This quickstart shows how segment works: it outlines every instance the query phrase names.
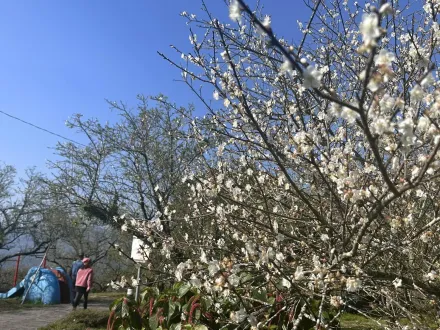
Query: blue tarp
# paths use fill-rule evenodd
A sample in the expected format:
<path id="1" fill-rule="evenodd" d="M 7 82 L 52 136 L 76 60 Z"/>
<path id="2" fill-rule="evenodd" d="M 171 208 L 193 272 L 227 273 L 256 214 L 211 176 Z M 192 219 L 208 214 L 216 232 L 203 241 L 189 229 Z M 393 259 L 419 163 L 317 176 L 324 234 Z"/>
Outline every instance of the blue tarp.
<path id="1" fill-rule="evenodd" d="M 9 290 L 8 292 L 4 293 L 0 293 L 0 299 L 12 298 L 17 296 L 23 294 L 24 290 L 24 280 L 22 280 L 19 284 Z"/>
<path id="2" fill-rule="evenodd" d="M 57 276 L 49 269 L 41 268 L 38 271 L 38 267 L 32 267 L 29 271 L 24 280 L 25 292 L 30 287 L 26 297 L 26 301 L 39 302 L 46 304 L 60 304 L 60 289 Z M 36 278 L 31 286 L 31 284 L 34 277 Z"/>
<path id="3" fill-rule="evenodd" d="M 36 302 L 46 304 L 58 304 L 62 301 L 66 303 L 73 300 L 73 285 L 70 277 L 63 268 L 57 267 L 56 269 L 64 278 L 62 283 L 60 283 L 58 277 L 52 270 L 43 268 L 32 267 L 28 272 L 24 279 L 15 287 L 11 288 L 7 293 L 0 293 L 0 299 L 11 298 L 25 294 L 30 286 L 30 288 L 26 297 L 26 301 Z M 63 292 L 61 292 L 61 287 L 63 287 Z M 68 286 L 68 292 L 66 292 Z"/>

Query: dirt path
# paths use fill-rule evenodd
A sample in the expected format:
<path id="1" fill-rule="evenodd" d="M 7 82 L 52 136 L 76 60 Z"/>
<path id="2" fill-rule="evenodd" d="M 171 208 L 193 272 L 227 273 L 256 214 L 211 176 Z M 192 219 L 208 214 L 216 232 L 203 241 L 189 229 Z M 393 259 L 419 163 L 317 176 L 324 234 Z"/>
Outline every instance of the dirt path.
<path id="1" fill-rule="evenodd" d="M 35 330 L 39 328 L 50 324 L 64 317 L 72 311 L 72 306 L 69 304 L 60 304 L 60 305 L 12 310 L 0 311 L 0 329 L 9 330 Z M 109 301 L 98 301 L 90 301 L 88 308 L 92 310 L 108 310 Z M 81 308 L 81 304 L 78 308 Z"/>

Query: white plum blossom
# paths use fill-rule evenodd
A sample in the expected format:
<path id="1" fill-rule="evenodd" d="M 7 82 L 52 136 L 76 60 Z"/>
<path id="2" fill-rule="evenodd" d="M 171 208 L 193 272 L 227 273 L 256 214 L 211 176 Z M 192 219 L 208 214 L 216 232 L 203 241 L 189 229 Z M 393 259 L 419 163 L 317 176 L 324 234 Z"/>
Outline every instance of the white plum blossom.
<path id="1" fill-rule="evenodd" d="M 438 279 L 438 275 L 436 271 L 435 270 L 431 270 L 431 271 L 426 274 L 425 273 L 425 278 L 429 281 L 433 281 L 437 279 Z"/>
<path id="2" fill-rule="evenodd" d="M 380 7 L 379 12 L 380 14 L 384 14 L 386 15 L 391 14 L 393 13 L 393 9 L 391 4 L 388 2 L 385 3 Z"/>
<path id="3" fill-rule="evenodd" d="M 355 111 L 347 107 L 343 107 L 341 112 L 340 114 L 341 118 L 345 119 L 346 121 L 350 123 L 354 123 L 359 116 L 359 114 Z"/>
<path id="4" fill-rule="evenodd" d="M 400 287 L 402 287 L 402 279 L 398 278 L 396 278 L 393 282 L 393 284 L 396 289 Z"/>
<path id="5" fill-rule="evenodd" d="M 217 90 L 216 89 L 213 93 L 213 97 L 215 100 L 219 100 L 219 94 Z"/>
<path id="6" fill-rule="evenodd" d="M 228 277 L 228 282 L 233 286 L 238 286 L 240 283 L 240 277 L 235 274 L 233 274 Z"/>
<path id="7" fill-rule="evenodd" d="M 421 85 L 422 87 L 426 88 L 432 86 L 435 82 L 435 80 L 432 74 L 433 73 L 428 73 L 424 79 L 422 80 Z"/>
<path id="8" fill-rule="evenodd" d="M 427 231 L 423 233 L 420 237 L 420 238 L 424 243 L 428 243 L 432 238 L 433 234 L 431 231 Z"/>
<path id="9" fill-rule="evenodd" d="M 349 277 L 346 281 L 346 290 L 349 292 L 356 292 L 360 290 L 362 285 L 362 283 L 361 279 L 352 277 Z"/>
<path id="10" fill-rule="evenodd" d="M 408 147 L 414 143 L 414 134 L 413 130 L 414 126 L 414 123 L 412 118 L 407 118 L 403 120 L 398 124 L 398 130 L 402 135 L 402 144 L 404 147 Z"/>
<path id="11" fill-rule="evenodd" d="M 380 76 L 376 75 L 372 77 L 371 77 L 369 81 L 367 86 L 370 91 L 374 92 L 378 91 L 380 87 L 380 83 L 382 82 L 382 78 Z"/>
<path id="12" fill-rule="evenodd" d="M 282 278 L 281 283 L 282 286 L 288 289 L 292 288 L 291 287 L 291 283 L 288 279 L 284 278 Z"/>
<path id="13" fill-rule="evenodd" d="M 229 15 L 230 19 L 237 22 L 241 22 L 241 14 L 242 10 L 240 5 L 238 1 L 236 0 L 232 0 L 229 7 Z"/>
<path id="14" fill-rule="evenodd" d="M 309 88 L 319 88 L 321 85 L 322 74 L 320 70 L 318 70 L 315 66 L 311 65 L 309 65 L 303 72 L 303 77 L 304 79 L 303 84 L 304 88 L 308 89 Z"/>
<path id="15" fill-rule="evenodd" d="M 197 276 L 196 274 L 191 274 L 190 281 L 191 285 L 193 285 L 195 287 L 200 288 L 202 286 L 202 282 L 201 281 Z"/>
<path id="16" fill-rule="evenodd" d="M 379 52 L 379 54 L 375 55 L 374 60 L 376 65 L 378 66 L 382 65 L 388 67 L 390 67 L 391 66 L 393 61 L 396 61 L 396 58 L 395 54 L 385 49 L 381 49 Z"/>
<path id="17" fill-rule="evenodd" d="M 267 15 L 266 15 L 263 20 L 262 23 L 264 27 L 270 29 L 271 23 L 271 17 Z"/>
<path id="18" fill-rule="evenodd" d="M 285 257 L 283 253 L 281 252 L 277 252 L 275 258 L 277 261 L 282 262 L 285 260 Z"/>
<path id="19" fill-rule="evenodd" d="M 329 239 L 329 235 L 327 234 L 321 234 L 320 239 L 325 242 L 326 241 L 330 240 Z"/>
<path id="20" fill-rule="evenodd" d="M 424 117 L 420 117 L 417 124 L 417 129 L 423 132 L 425 132 L 429 127 L 431 123 L 429 119 L 428 118 L 423 116 Z"/>
<path id="21" fill-rule="evenodd" d="M 341 296 L 331 296 L 330 299 L 330 304 L 334 307 L 338 308 L 342 306 L 344 303 L 344 302 Z"/>
<path id="22" fill-rule="evenodd" d="M 392 132 L 393 127 L 391 123 L 386 119 L 382 117 L 380 117 L 378 118 L 372 122 L 372 125 L 371 129 L 372 133 L 380 135 L 383 135 L 384 133 L 388 133 Z"/>
<path id="23" fill-rule="evenodd" d="M 367 47 L 371 47 L 376 45 L 376 39 L 381 35 L 379 27 L 379 19 L 377 14 L 375 13 L 370 13 L 368 14 L 364 14 L 362 18 L 362 22 L 360 24 L 360 31 L 362 35 L 364 44 Z"/>
<path id="24" fill-rule="evenodd" d="M 245 246 L 247 253 L 249 253 L 251 255 L 256 255 L 257 253 L 256 247 L 254 243 L 252 242 L 246 242 Z"/>
<path id="25" fill-rule="evenodd" d="M 303 268 L 302 266 L 298 266 L 294 274 L 294 278 L 296 281 L 300 281 L 304 279 L 305 277 L 304 273 Z"/>
<path id="26" fill-rule="evenodd" d="M 290 73 L 293 69 L 292 65 L 290 61 L 291 60 L 285 59 L 281 66 L 280 67 L 280 72 L 283 73 Z"/>
<path id="27" fill-rule="evenodd" d="M 248 316 L 248 315 L 245 309 L 243 308 L 235 312 L 231 312 L 230 317 L 231 321 L 234 323 L 240 323 L 244 321 Z"/>
<path id="28" fill-rule="evenodd" d="M 379 103 L 380 107 L 385 113 L 392 110 L 396 102 L 396 100 L 388 94 L 385 94 L 382 98 Z"/>
<path id="29" fill-rule="evenodd" d="M 220 267 L 218 261 L 212 260 L 214 261 L 209 262 L 208 267 L 210 277 L 217 273 L 220 269 Z"/>
<path id="30" fill-rule="evenodd" d="M 420 85 L 416 84 L 412 89 L 410 92 L 411 97 L 412 101 L 418 102 L 424 99 L 425 94 L 423 90 Z"/>
<path id="31" fill-rule="evenodd" d="M 186 264 L 185 263 L 181 263 L 176 267 L 175 276 L 178 281 L 181 281 L 183 278 L 183 272 L 186 268 Z"/>

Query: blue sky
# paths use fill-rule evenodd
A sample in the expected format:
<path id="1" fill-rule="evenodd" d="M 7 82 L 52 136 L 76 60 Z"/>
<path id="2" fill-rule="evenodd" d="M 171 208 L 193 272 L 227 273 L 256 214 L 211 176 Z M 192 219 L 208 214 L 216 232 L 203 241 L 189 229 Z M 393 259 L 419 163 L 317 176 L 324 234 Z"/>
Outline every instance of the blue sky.
<path id="1" fill-rule="evenodd" d="M 114 119 L 114 115 L 108 109 L 105 99 L 120 100 L 132 105 L 136 104 L 135 96 L 140 93 L 148 95 L 163 93 L 179 104 L 185 105 L 195 100 L 192 94 L 182 83 L 172 81 L 180 78 L 180 73 L 157 55 L 157 50 L 174 56 L 168 45 L 173 44 L 189 51 L 188 30 L 184 20 L 178 14 L 185 10 L 190 13 L 200 14 L 201 0 L 163 0 L 159 1 L 145 0 L 16 0 L 0 2 L 0 109 L 13 115 L 75 140 L 83 141 L 81 137 L 64 125 L 67 118 L 74 113 L 82 113 L 86 117 L 96 117 L 104 121 Z M 16 166 L 21 176 L 25 168 L 35 166 L 44 172 L 46 159 L 55 159 L 52 148 L 59 138 L 40 131 L 0 114 L 0 162 Z M 266 14 L 271 14 L 275 31 L 290 40 L 299 40 L 296 19 L 307 20 L 308 12 L 300 0 L 264 0 Z M 227 8 L 222 0 L 205 0 L 217 17 L 227 19 Z M 204 109 L 197 109 L 198 114 L 202 114 Z"/>

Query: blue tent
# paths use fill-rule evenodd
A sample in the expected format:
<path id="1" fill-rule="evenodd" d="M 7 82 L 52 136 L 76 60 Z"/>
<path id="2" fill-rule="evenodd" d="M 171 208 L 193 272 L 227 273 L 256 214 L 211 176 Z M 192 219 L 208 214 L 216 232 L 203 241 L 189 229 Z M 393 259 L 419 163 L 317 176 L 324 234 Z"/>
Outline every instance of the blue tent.
<path id="1" fill-rule="evenodd" d="M 73 286 L 72 281 L 63 268 L 58 267 L 54 270 L 36 267 L 32 267 L 28 272 L 24 279 L 15 287 L 5 293 L 0 293 L 0 299 L 5 298 L 12 298 L 27 293 L 25 301 L 38 302 L 45 304 L 58 304 L 62 301 L 67 302 L 73 302 L 72 292 Z M 62 285 L 68 286 L 68 290 L 62 290 Z M 67 291 L 67 296 L 62 297 L 63 293 L 65 296 Z"/>
<path id="2" fill-rule="evenodd" d="M 43 268 L 38 269 L 38 267 L 32 267 L 28 272 L 26 276 L 24 281 L 25 291 L 29 290 L 26 297 L 25 301 L 40 302 L 44 304 L 59 304 L 61 300 L 59 283 L 57 277 L 51 270 Z"/>
<path id="3" fill-rule="evenodd" d="M 73 292 L 74 294 L 74 289 L 72 280 L 70 277 L 62 267 L 56 267 L 55 269 L 60 273 L 61 273 L 64 278 L 66 282 L 65 285 L 67 285 L 68 289 L 68 297 L 65 298 L 71 303 L 72 303 L 74 299 Z M 65 299 L 63 299 L 63 293 L 64 293 L 61 286 L 61 282 L 59 282 L 60 286 L 61 303 L 62 301 L 62 304 Z"/>

